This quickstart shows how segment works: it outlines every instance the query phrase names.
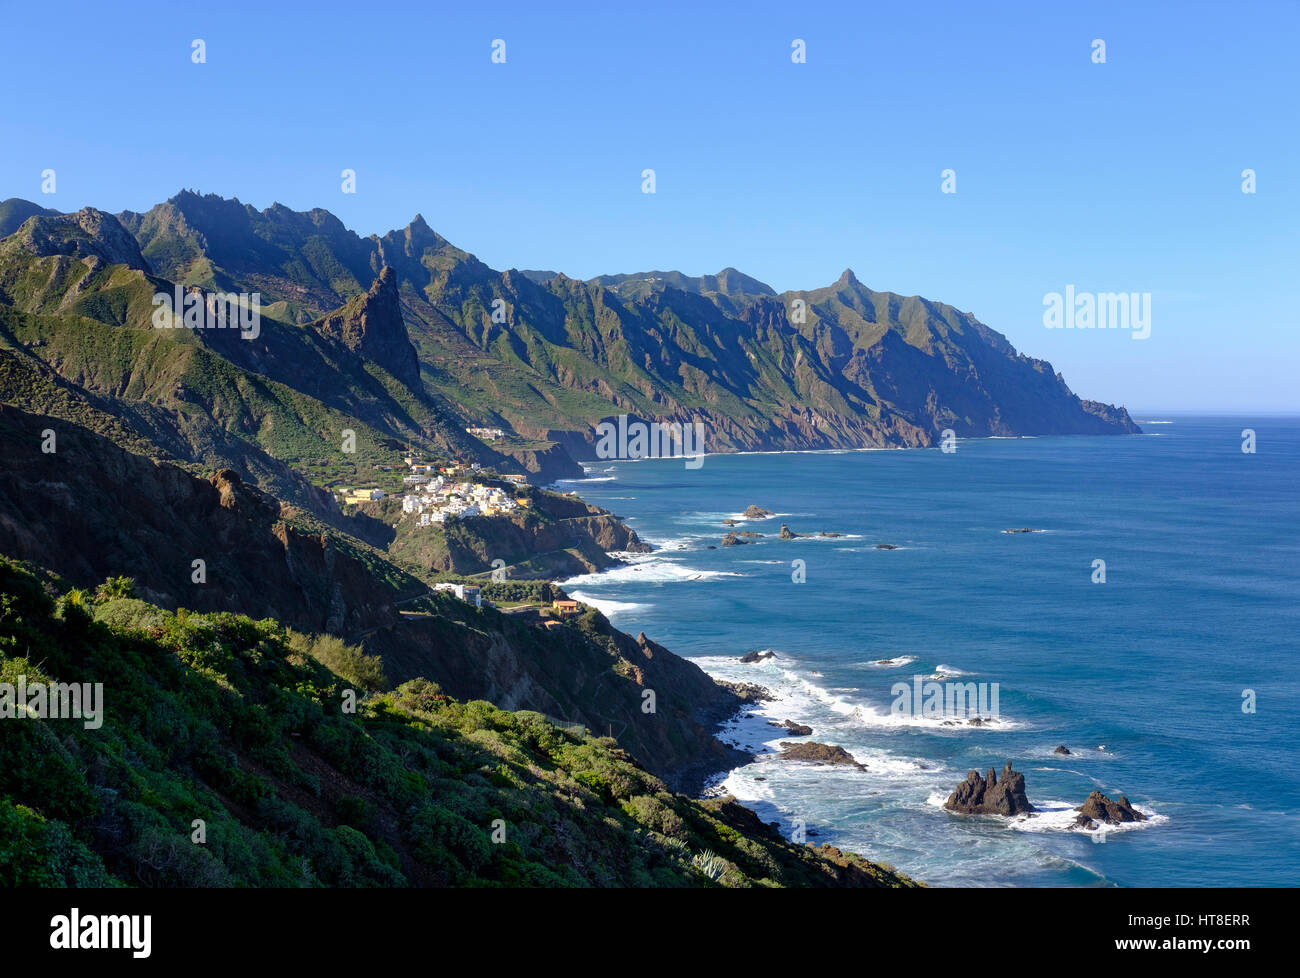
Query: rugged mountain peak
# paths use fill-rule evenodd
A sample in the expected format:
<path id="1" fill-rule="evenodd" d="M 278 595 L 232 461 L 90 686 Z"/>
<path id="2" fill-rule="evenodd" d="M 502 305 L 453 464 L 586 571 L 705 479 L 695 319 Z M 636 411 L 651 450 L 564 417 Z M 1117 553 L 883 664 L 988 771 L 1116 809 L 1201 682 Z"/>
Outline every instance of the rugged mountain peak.
<path id="1" fill-rule="evenodd" d="M 775 292 L 770 286 L 741 272 L 733 267 L 726 267 L 713 277 L 717 291 L 730 295 L 756 295 L 775 296 Z"/>
<path id="2" fill-rule="evenodd" d="M 840 275 L 835 284 L 838 287 L 843 287 L 860 286 L 861 284 L 854 273 L 851 268 L 846 268 Z"/>
<path id="3" fill-rule="evenodd" d="M 313 324 L 322 334 L 338 340 L 355 353 L 374 362 L 408 385 L 418 389 L 420 381 L 417 354 L 411 342 L 402 316 L 397 277 L 391 266 L 385 266 L 367 292 L 352 299 L 344 306 Z"/>
<path id="4" fill-rule="evenodd" d="M 417 213 L 413 220 L 408 224 L 404 231 L 406 239 L 414 245 L 418 244 L 423 247 L 443 248 L 449 246 L 449 242 L 435 231 L 425 220 L 422 215 Z"/>
<path id="5" fill-rule="evenodd" d="M 58 255 L 69 255 L 81 258 L 96 257 L 110 264 L 121 264 L 137 270 L 150 271 L 135 239 L 112 215 L 91 207 L 86 207 L 74 214 L 51 215 L 39 215 L 29 218 L 16 233 L 22 248 L 39 257 Z"/>

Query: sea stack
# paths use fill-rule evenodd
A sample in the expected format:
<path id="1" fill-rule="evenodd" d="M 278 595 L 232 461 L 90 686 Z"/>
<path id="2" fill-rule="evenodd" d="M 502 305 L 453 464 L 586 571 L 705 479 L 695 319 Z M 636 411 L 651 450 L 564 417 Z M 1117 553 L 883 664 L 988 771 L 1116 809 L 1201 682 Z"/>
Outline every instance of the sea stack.
<path id="1" fill-rule="evenodd" d="M 991 767 L 982 780 L 977 771 L 970 771 L 965 781 L 960 784 L 944 803 L 946 809 L 963 814 L 987 814 L 1011 816 L 1033 812 L 1035 808 L 1026 800 L 1024 774 L 1012 771 L 1012 763 L 1008 761 L 999 779 Z"/>

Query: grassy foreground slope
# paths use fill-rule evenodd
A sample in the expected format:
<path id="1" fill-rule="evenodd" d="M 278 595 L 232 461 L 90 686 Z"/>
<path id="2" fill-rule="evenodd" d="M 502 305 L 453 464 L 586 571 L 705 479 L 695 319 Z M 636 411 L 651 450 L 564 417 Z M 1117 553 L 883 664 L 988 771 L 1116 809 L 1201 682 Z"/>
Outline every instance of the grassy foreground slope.
<path id="1" fill-rule="evenodd" d="M 730 798 L 698 803 L 670 792 L 607 739 L 560 730 L 535 713 L 506 713 L 485 702 L 455 703 L 428 680 L 413 680 L 388 693 L 378 661 L 329 638 L 302 636 L 275 623 L 229 614 L 172 613 L 131 597 L 129 581 L 111 579 L 94 594 L 67 589 L 52 576 L 0 557 L 0 683 L 103 683 L 103 723 L 95 730 L 76 719 L 0 718 L 0 885 L 79 886 L 400 886 L 406 885 L 643 886 L 909 886 L 912 881 L 851 854 L 789 843 Z"/>

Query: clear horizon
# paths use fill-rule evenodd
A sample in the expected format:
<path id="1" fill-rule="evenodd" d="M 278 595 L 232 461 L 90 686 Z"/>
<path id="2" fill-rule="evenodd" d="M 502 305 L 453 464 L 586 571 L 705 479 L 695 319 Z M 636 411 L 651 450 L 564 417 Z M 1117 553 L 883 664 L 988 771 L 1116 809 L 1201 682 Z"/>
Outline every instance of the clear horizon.
<path id="1" fill-rule="evenodd" d="M 1021 353 L 1049 361 L 1079 396 L 1115 404 L 1167 403 L 1166 413 L 1298 413 L 1294 376 L 1300 357 L 1300 323 L 1283 285 L 1300 265 L 1295 96 L 1300 80 L 1292 50 L 1300 9 L 1276 2 L 1226 9 L 1191 3 L 1174 20 L 1158 5 L 1098 4 L 1085 11 L 1033 7 L 870 12 L 841 4 L 757 5 L 736 16 L 673 3 L 631 12 L 575 3 L 567 16 L 520 6 L 483 11 L 399 3 L 372 8 L 360 21 L 351 7 L 314 8 L 313 16 L 237 2 L 217 12 L 145 4 L 129 12 L 84 6 L 58 23 L 59 45 L 76 52 L 79 71 L 49 71 L 45 45 L 16 43 L 8 53 L 13 75 L 41 79 L 31 95 L 10 88 L 1 117 L 0 193 L 57 209 L 145 210 L 186 187 L 264 207 L 327 208 L 361 236 L 403 227 L 419 212 L 438 233 L 495 268 L 555 269 L 576 278 L 661 269 L 697 276 L 733 267 L 781 291 L 825 287 L 849 267 L 867 287 L 949 303 L 1003 334 Z M 1072 286 L 1091 293 L 1151 294 L 1151 336 L 1138 342 L 1124 330 L 1045 329 L 1044 297 Z M 33 7 L 8 10 L 12 38 L 48 38 L 48 15 Z M 341 170 L 356 170 L 356 194 L 342 193 Z M 45 169 L 57 172 L 56 193 L 40 193 Z M 655 169 L 656 193 L 642 194 L 643 169 Z M 492 63 L 493 40 L 506 41 L 506 63 Z M 191 62 L 194 38 L 204 40 L 206 63 Z M 1242 193 L 1244 169 L 1256 172 L 1256 193 Z M 1093 63 L 1094 39 L 1106 41 L 1106 63 Z M 794 40 L 805 41 L 806 63 L 791 62 Z M 941 192 L 946 169 L 954 170 L 956 194 Z"/>

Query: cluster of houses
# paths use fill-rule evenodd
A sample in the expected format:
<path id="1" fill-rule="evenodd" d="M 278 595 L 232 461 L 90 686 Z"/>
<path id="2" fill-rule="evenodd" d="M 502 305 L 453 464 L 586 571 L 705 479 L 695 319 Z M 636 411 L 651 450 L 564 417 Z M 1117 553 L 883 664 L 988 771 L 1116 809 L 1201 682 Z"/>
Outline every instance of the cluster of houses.
<path id="1" fill-rule="evenodd" d="M 342 501 L 346 504 L 352 505 L 381 500 L 387 496 L 384 490 L 376 488 L 359 488 L 342 490 Z"/>
<path id="2" fill-rule="evenodd" d="M 467 433 L 483 441 L 494 441 L 504 437 L 504 430 L 498 427 L 469 427 L 465 429 Z"/>
<path id="3" fill-rule="evenodd" d="M 415 487 L 402 498 L 403 514 L 417 514 L 417 525 L 422 526 L 481 515 L 490 517 L 508 513 L 528 504 L 527 500 L 516 501 L 511 494 L 499 488 L 478 483 L 463 482 L 453 483 L 440 475 Z"/>
<path id="4" fill-rule="evenodd" d="M 401 501 L 403 513 L 417 515 L 417 525 L 422 526 L 475 516 L 499 516 L 529 505 L 529 499 L 515 499 L 510 491 L 469 480 L 483 470 L 479 463 L 443 463 L 427 462 L 413 454 L 403 459 L 410 473 L 401 479 L 407 489 L 405 493 L 391 495 L 378 488 L 349 488 L 338 490 L 340 503 L 356 505 L 390 498 Z M 520 485 L 527 484 L 526 476 L 508 475 L 503 477 L 507 481 Z"/>

